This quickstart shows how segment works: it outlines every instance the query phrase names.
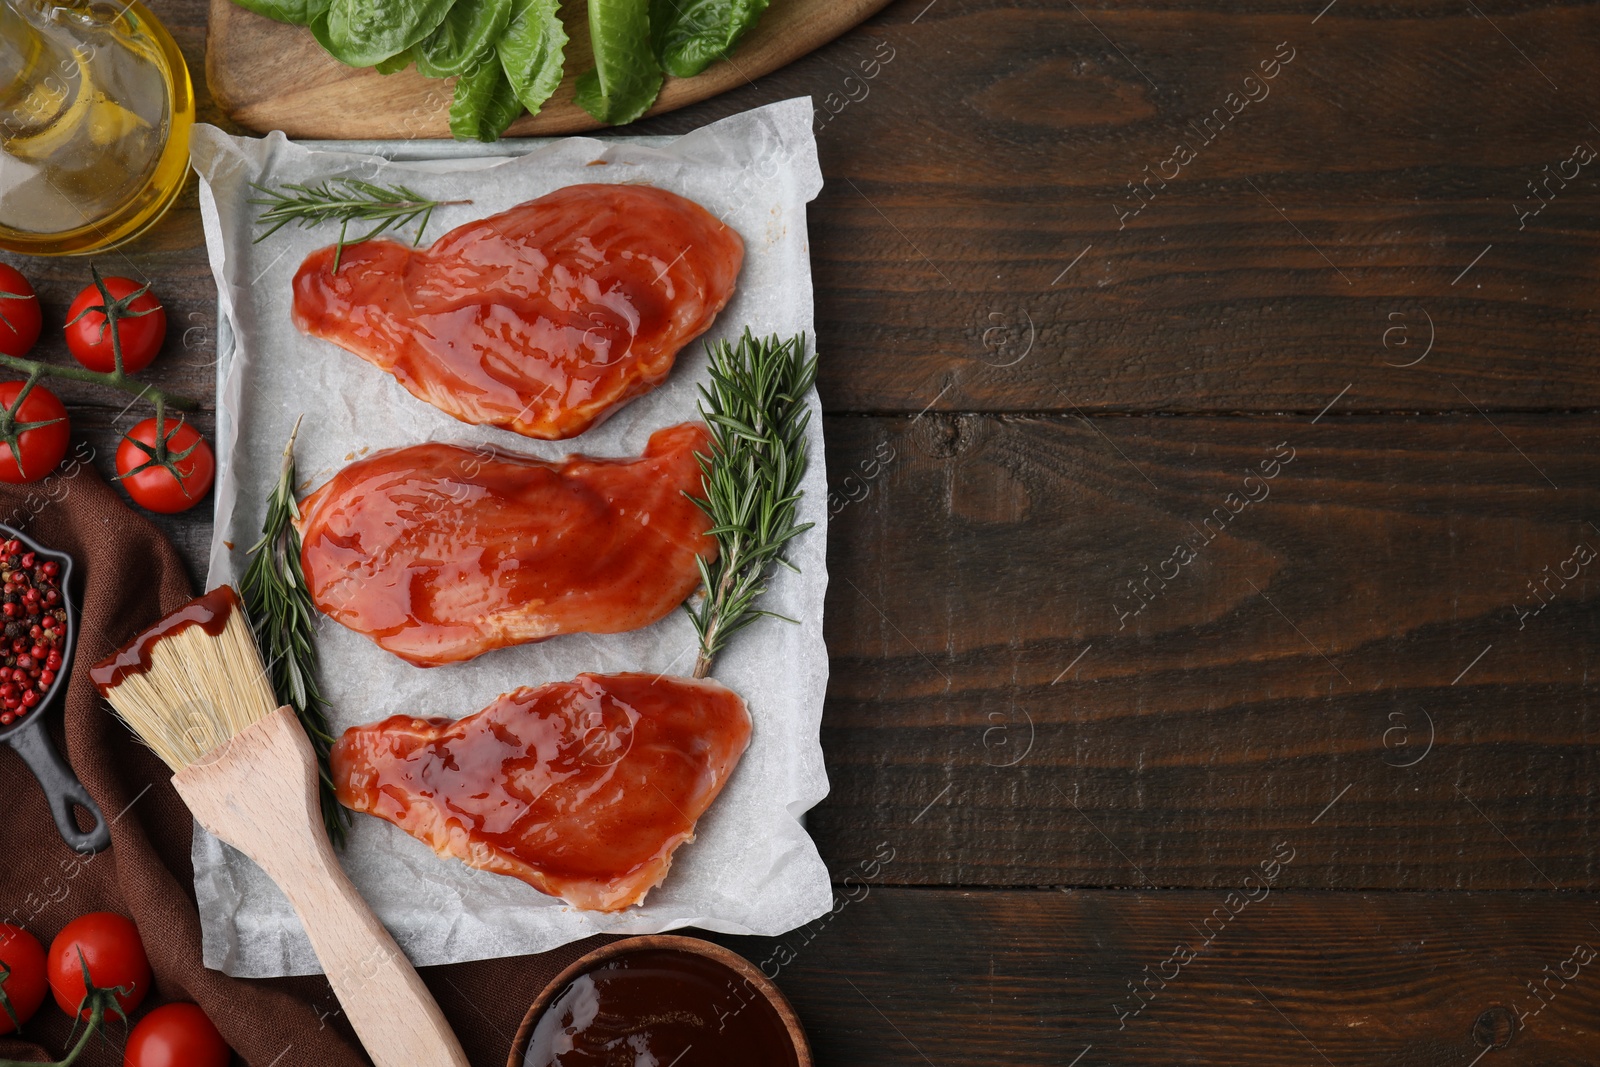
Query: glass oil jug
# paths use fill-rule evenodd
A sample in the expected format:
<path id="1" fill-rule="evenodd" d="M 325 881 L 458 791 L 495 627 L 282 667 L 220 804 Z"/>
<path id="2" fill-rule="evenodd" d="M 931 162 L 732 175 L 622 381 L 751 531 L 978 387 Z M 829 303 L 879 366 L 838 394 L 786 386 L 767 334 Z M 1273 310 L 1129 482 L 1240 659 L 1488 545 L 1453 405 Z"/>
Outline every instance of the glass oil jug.
<path id="1" fill-rule="evenodd" d="M 174 40 L 140 3 L 81 0 L 0 0 L 0 248 L 28 254 L 81 254 L 104 250 L 131 240 L 159 219 L 179 195 L 186 179 L 194 103 L 189 73 Z"/>

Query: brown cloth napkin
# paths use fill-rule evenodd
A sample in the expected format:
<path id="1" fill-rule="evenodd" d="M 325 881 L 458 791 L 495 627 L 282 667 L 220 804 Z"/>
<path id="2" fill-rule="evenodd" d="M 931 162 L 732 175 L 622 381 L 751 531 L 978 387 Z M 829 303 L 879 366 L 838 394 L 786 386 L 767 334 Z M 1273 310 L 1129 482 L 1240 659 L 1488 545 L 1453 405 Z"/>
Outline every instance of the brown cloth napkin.
<path id="1" fill-rule="evenodd" d="M 160 1002 L 197 1001 L 249 1067 L 359 1067 L 367 1062 L 322 976 L 264 981 L 234 979 L 203 966 L 190 858 L 193 819 L 170 785 L 168 769 L 117 720 L 86 677 L 90 667 L 148 624 L 192 596 L 190 580 L 174 547 L 150 521 L 135 512 L 85 463 L 69 464 L 50 479 L 35 486 L 0 485 L 0 518 L 45 546 L 73 555 L 80 630 L 68 691 L 48 712 L 54 739 L 111 824 L 112 848 L 92 858 L 81 857 L 61 841 L 38 785 L 17 754 L 0 744 L 0 920 L 23 924 L 45 944 L 71 919 L 90 911 L 116 911 L 135 920 L 154 969 L 155 988 L 132 1022 Z M 539 956 L 429 968 L 423 972 L 475 1067 L 502 1067 L 523 1013 L 547 982 L 578 956 L 609 939 L 596 938 Z M 72 1021 L 49 1000 L 24 1029 L 25 1038 L 0 1037 L 0 1058 L 45 1062 L 63 1054 Z M 113 1021 L 78 1062 L 86 1067 L 121 1067 L 125 1037 L 123 1024 Z"/>

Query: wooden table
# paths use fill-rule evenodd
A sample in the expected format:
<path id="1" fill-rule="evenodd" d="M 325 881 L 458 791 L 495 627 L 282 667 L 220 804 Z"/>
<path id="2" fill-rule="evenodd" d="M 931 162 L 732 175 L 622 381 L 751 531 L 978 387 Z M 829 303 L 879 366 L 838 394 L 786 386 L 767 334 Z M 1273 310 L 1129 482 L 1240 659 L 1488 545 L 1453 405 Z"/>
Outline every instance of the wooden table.
<path id="1" fill-rule="evenodd" d="M 1600 1046 L 1600 767 L 1595 742 L 1600 529 L 1599 164 L 1574 146 L 1600 146 L 1595 8 L 1537 0 L 1383 5 L 1366 0 L 1091 4 L 905 0 L 831 46 L 756 84 L 640 128 L 673 133 L 769 100 L 810 93 L 829 113 L 819 133 L 827 187 L 810 213 L 833 517 L 827 628 L 834 669 L 823 733 L 833 791 L 809 825 L 840 886 L 836 913 L 781 939 L 723 939 L 779 975 L 827 1064 L 1589 1064 Z M 206 394 L 214 360 L 214 300 L 193 194 L 126 259 L 170 300 L 174 325 L 159 380 Z M 443 967 L 427 975 L 482 1065 L 499 1065 L 524 1000 L 468 1005 Z M 121 406 L 67 389 L 106 470 Z M 202 0 L 155 0 L 200 71 L 205 35 Z M 56 322 L 86 265 L 30 263 Z M 163 520 L 202 579 L 206 518 Z M 874 79 L 860 64 L 892 51 Z"/>

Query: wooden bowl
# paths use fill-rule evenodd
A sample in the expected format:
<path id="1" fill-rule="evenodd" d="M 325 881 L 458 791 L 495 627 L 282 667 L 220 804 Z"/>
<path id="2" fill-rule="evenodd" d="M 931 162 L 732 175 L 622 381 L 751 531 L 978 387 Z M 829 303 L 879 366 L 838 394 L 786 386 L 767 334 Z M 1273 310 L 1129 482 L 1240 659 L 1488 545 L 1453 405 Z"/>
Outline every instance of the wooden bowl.
<path id="1" fill-rule="evenodd" d="M 721 964 L 747 981 L 764 996 L 781 1020 L 793 1045 L 799 1067 L 813 1067 L 813 1060 L 802 1025 L 786 997 L 759 969 L 741 956 L 716 944 L 698 938 L 670 935 L 646 935 L 629 938 L 606 945 L 580 958 L 553 979 L 531 1005 L 518 1030 L 507 1063 L 507 1067 L 521 1067 L 536 1024 L 555 996 L 580 975 L 615 958 L 645 950 L 674 950 L 702 956 Z"/>

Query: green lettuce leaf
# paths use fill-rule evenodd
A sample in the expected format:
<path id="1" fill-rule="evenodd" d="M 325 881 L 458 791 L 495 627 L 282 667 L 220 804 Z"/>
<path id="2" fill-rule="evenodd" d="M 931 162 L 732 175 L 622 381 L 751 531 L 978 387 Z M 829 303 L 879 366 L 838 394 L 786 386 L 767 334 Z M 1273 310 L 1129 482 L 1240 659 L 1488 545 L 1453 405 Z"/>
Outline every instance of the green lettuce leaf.
<path id="1" fill-rule="evenodd" d="M 330 0 L 235 0 L 238 5 L 259 14 L 277 21 L 298 25 L 308 25 L 319 15 L 326 11 Z"/>
<path id="2" fill-rule="evenodd" d="M 444 19 L 452 7 L 452 0 L 333 0 L 326 16 L 325 46 L 336 59 L 350 66 L 368 67 L 395 56 L 432 33 Z"/>
<path id="3" fill-rule="evenodd" d="M 564 50 L 568 37 L 559 16 L 559 0 L 514 0 L 510 22 L 497 47 L 499 58 L 508 79 L 522 105 L 532 114 L 538 114 L 542 106 L 559 85 L 563 76 Z"/>
<path id="4" fill-rule="evenodd" d="M 495 141 L 520 113 L 522 107 L 497 57 L 493 57 L 460 77 L 457 81 L 449 115 L 450 128 L 455 138 L 464 140 Z"/>
<path id="5" fill-rule="evenodd" d="M 596 68 L 582 75 L 577 82 L 577 103 L 601 122 L 617 125 L 633 121 L 646 111 L 659 93 L 663 78 L 651 44 L 650 0 L 589 0 L 589 22 Z"/>
<path id="6" fill-rule="evenodd" d="M 654 0 L 651 13 L 654 49 L 659 62 L 666 71 L 677 77 L 690 77 L 700 73 L 712 62 L 726 57 L 742 36 L 761 17 L 768 5 L 768 0 Z"/>
<path id="7" fill-rule="evenodd" d="M 374 69 L 379 73 L 385 75 L 399 72 L 409 66 L 413 59 L 413 49 L 407 49 L 395 55 L 376 64 Z"/>
<path id="8" fill-rule="evenodd" d="M 506 29 L 512 13 L 512 0 L 457 0 L 435 30 L 412 49 L 420 72 L 429 77 L 448 77 L 463 74 L 491 57 L 494 46 Z"/>
<path id="9" fill-rule="evenodd" d="M 310 19 L 306 24 L 317 41 L 326 51 L 332 52 L 332 48 L 328 33 L 328 22 L 329 14 L 327 10 L 323 10 Z"/>

